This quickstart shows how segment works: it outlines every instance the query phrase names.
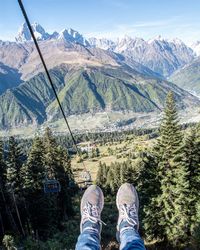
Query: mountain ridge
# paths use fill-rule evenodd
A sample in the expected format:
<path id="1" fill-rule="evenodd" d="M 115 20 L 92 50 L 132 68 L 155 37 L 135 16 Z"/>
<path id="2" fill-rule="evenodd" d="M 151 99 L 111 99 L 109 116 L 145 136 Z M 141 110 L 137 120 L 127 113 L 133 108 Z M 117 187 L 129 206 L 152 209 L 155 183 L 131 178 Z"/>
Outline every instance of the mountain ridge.
<path id="1" fill-rule="evenodd" d="M 38 23 L 33 24 L 34 31 L 47 66 L 53 79 L 54 84 L 65 113 L 68 117 L 87 114 L 122 112 L 126 113 L 131 112 L 139 116 L 139 114 L 160 113 L 164 106 L 164 101 L 167 94 L 170 90 L 174 93 L 178 108 L 181 110 L 191 109 L 194 107 L 200 107 L 200 100 L 186 91 L 165 80 L 165 74 L 159 70 L 161 68 L 166 71 L 166 76 L 170 71 L 172 73 L 184 65 L 187 65 L 187 61 L 193 61 L 195 57 L 190 49 L 180 40 L 176 39 L 169 41 L 159 36 L 151 40 L 147 41 L 141 38 L 133 38 L 127 37 L 119 42 L 117 50 L 114 43 L 103 40 L 100 41 L 98 47 L 94 44 L 100 40 L 95 39 L 95 40 L 86 39 L 78 32 L 72 29 L 64 29 L 60 33 L 56 32 L 52 34 L 47 33 Z M 17 81 L 10 84 L 5 84 L 0 93 L 0 128 L 3 129 L 31 126 L 36 126 L 51 122 L 54 123 L 62 119 L 62 115 L 60 111 L 52 90 L 45 75 L 43 66 L 39 58 L 33 42 L 28 34 L 21 32 L 18 37 L 17 42 L 6 42 L 0 41 L 0 83 L 6 83 L 6 73 L 2 70 L 5 66 Z M 140 54 L 141 59 L 135 60 L 135 55 Z M 152 65 L 148 65 L 148 58 L 152 59 Z M 20 31 L 26 32 L 26 26 Z M 144 61 L 140 62 L 142 58 L 146 60 L 146 67 Z M 101 50 L 101 42 L 105 48 Z M 141 56 L 146 53 L 147 58 Z"/>
<path id="2" fill-rule="evenodd" d="M 60 65 L 50 71 L 54 84 L 66 116 L 89 113 L 121 111 L 128 112 L 128 111 L 146 113 L 163 110 L 166 95 L 169 91 L 173 91 L 179 109 L 184 109 L 193 105 L 200 107 L 200 100 L 174 85 L 160 79 L 147 77 L 140 74 L 136 75 L 132 72 L 122 66 L 118 67 L 89 67 L 85 68 L 75 67 L 70 69 L 64 65 Z M 44 73 L 40 73 L 12 90 L 7 90 L 4 94 L 0 96 L 0 129 L 23 126 L 42 124 L 47 121 L 54 122 L 63 117 L 60 111 L 51 87 Z"/>
<path id="3" fill-rule="evenodd" d="M 176 84 L 180 87 L 185 89 L 191 93 L 192 93 L 200 98 L 200 57 L 197 57 L 193 62 L 176 71 L 172 74 L 168 80 L 175 83 Z"/>
<path id="4" fill-rule="evenodd" d="M 124 38 L 118 39 L 114 41 L 104 38 L 99 39 L 95 38 L 86 38 L 78 32 L 71 28 L 67 29 L 64 29 L 60 32 L 55 32 L 52 34 L 47 33 L 41 25 L 34 23 L 32 26 L 33 31 L 38 41 L 55 40 L 59 40 L 61 39 L 65 41 L 77 43 L 89 48 L 91 47 L 95 48 L 99 48 L 121 54 L 147 67 L 158 74 L 165 77 L 169 77 L 172 73 L 181 67 L 191 62 L 196 56 L 196 52 L 191 48 L 187 46 L 184 42 L 177 38 L 171 39 L 166 39 L 160 36 L 147 40 L 141 38 L 125 36 Z M 32 41 L 27 25 L 23 24 L 16 38 L 16 42 L 28 42 Z"/>

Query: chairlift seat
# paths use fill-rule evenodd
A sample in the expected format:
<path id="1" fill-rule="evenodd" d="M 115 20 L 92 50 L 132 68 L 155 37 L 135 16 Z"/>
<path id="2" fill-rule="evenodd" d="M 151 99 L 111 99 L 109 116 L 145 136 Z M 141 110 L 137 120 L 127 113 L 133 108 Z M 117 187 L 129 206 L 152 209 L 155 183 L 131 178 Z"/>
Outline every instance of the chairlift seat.
<path id="1" fill-rule="evenodd" d="M 59 181 L 58 181 L 54 179 L 47 179 L 46 181 L 45 179 L 44 186 L 44 193 L 56 193 L 60 192 L 61 188 Z"/>
<path id="2" fill-rule="evenodd" d="M 82 174 L 82 178 L 83 178 L 85 182 L 90 182 L 91 180 L 91 176 L 89 172 L 90 171 L 84 171 Z"/>

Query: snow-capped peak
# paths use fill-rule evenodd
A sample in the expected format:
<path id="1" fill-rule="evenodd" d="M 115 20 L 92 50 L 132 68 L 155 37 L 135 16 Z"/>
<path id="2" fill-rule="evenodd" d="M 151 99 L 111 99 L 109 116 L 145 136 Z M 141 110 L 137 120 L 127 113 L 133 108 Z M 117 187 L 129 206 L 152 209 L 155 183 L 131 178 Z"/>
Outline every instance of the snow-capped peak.
<path id="1" fill-rule="evenodd" d="M 74 30 L 71 28 L 67 29 L 63 29 L 58 35 L 58 39 L 60 40 L 61 39 L 72 42 L 78 43 L 83 45 L 88 46 L 90 45 L 88 41 L 78 32 Z"/>
<path id="2" fill-rule="evenodd" d="M 168 40 L 164 38 L 160 35 L 157 36 L 148 40 L 147 43 L 150 44 L 155 42 L 159 42 L 157 41 L 161 42 L 165 42 Z"/>
<path id="3" fill-rule="evenodd" d="M 31 35 L 29 31 L 28 27 L 26 23 L 23 23 L 20 27 L 17 35 L 16 38 L 15 38 L 17 42 L 31 41 L 29 40 L 31 40 Z"/>
<path id="4" fill-rule="evenodd" d="M 194 42 L 191 46 L 192 48 L 192 46 L 196 46 L 200 45 L 200 41 L 198 41 Z"/>
<path id="5" fill-rule="evenodd" d="M 191 45 L 191 47 L 194 52 L 197 56 L 200 56 L 200 41 L 197 41 Z"/>
<path id="6" fill-rule="evenodd" d="M 32 39 L 30 32 L 26 23 L 23 23 L 19 30 L 17 35 L 15 39 L 16 39 L 17 42 L 24 42 L 31 41 Z M 45 40 L 50 38 L 50 35 L 46 32 L 45 31 L 43 27 L 39 24 L 35 22 L 31 26 L 33 30 L 35 36 L 37 40 Z"/>
<path id="7" fill-rule="evenodd" d="M 136 48 L 138 48 L 138 50 L 143 50 L 143 47 L 144 49 L 146 45 L 146 41 L 144 39 L 137 37 L 132 38 L 132 37 L 125 35 L 123 39 L 118 40 L 116 48 L 116 52 L 121 53 L 124 51 L 128 51 L 133 50 Z"/>
<path id="8" fill-rule="evenodd" d="M 33 29 L 33 30 L 41 34 L 45 34 L 46 33 L 44 29 L 41 25 L 36 22 L 35 22 L 31 25 Z"/>
<path id="9" fill-rule="evenodd" d="M 40 40 L 56 39 L 68 41 L 81 44 L 86 46 L 90 46 L 89 42 L 78 32 L 74 30 L 71 28 L 67 29 L 63 29 L 60 33 L 56 32 L 56 31 L 52 34 L 47 33 L 43 27 L 39 24 L 37 22 L 33 22 L 35 23 L 31 24 L 32 29 L 37 40 Z M 23 23 L 19 30 L 17 35 L 15 38 L 16 41 L 21 43 L 29 41 L 32 41 L 32 38 L 27 25 L 26 23 Z"/>
<path id="10" fill-rule="evenodd" d="M 169 39 L 168 41 L 175 44 L 179 45 L 183 45 L 184 44 L 182 40 L 176 37 L 177 38 Z"/>
<path id="11" fill-rule="evenodd" d="M 116 46 L 115 42 L 109 39 L 105 38 L 98 38 L 92 37 L 88 39 L 89 42 L 92 47 L 95 47 L 106 50 L 110 50 L 112 51 L 114 50 Z"/>

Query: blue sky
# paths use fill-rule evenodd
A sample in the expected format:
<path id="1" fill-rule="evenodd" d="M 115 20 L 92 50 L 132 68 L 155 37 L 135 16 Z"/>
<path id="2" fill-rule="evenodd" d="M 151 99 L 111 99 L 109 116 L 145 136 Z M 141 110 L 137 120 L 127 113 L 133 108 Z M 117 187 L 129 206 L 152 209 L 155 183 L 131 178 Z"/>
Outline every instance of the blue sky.
<path id="1" fill-rule="evenodd" d="M 65 28 L 71 27 L 86 36 L 106 37 L 111 38 L 122 37 L 125 35 L 141 37 L 148 39 L 160 35 L 167 38 L 172 38 L 176 37 L 180 38 L 187 43 L 191 43 L 193 41 L 200 40 L 200 0 L 24 0 L 23 2 L 26 8 L 31 21 L 40 23 L 48 32 L 59 31 Z M 5 40 L 13 40 L 20 26 L 24 21 L 16 0 L 0 0 L 0 39 Z"/>

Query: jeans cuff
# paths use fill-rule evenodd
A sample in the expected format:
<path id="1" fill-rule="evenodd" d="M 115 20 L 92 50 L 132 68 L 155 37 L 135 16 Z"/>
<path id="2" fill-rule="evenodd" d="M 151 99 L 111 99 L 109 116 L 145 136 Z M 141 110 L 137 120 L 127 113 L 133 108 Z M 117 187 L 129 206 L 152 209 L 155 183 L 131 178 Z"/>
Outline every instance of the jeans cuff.
<path id="1" fill-rule="evenodd" d="M 85 230 L 93 232 L 97 234 L 100 234 L 101 228 L 100 223 L 96 222 L 98 223 L 94 223 L 92 222 L 88 221 L 84 223 L 82 227 L 82 232 L 86 231 Z"/>

